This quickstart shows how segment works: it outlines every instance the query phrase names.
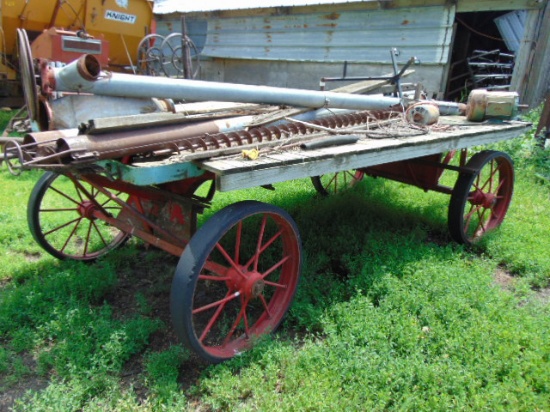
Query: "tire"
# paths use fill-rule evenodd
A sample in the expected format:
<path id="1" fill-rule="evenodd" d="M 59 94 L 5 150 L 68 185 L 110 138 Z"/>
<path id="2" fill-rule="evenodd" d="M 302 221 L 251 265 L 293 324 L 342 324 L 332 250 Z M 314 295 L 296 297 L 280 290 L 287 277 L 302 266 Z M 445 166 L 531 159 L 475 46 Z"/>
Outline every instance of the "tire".
<path id="1" fill-rule="evenodd" d="M 258 337 L 276 330 L 291 304 L 299 281 L 301 266 L 301 242 L 296 224 L 285 211 L 274 206 L 254 201 L 244 201 L 229 206 L 218 212 L 197 231 L 186 247 L 178 263 L 171 290 L 171 313 L 175 331 L 182 342 L 193 352 L 207 362 L 216 363 L 229 359 L 250 348 Z"/>

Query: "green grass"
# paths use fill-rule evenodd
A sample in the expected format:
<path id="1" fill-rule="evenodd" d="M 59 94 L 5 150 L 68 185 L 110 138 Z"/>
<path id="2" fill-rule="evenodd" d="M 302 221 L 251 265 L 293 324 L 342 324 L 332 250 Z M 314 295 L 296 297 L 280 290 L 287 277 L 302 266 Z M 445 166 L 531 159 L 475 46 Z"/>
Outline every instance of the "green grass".
<path id="1" fill-rule="evenodd" d="M 450 242 L 445 223 L 449 197 L 381 179 L 367 179 L 348 193 L 320 199 L 307 179 L 278 185 L 275 192 L 259 189 L 217 194 L 212 208 L 199 218 L 202 223 L 225 205 L 250 198 L 281 206 L 297 220 L 303 242 L 304 264 L 301 284 L 287 318 L 277 335 L 263 338 L 252 350 L 221 365 L 207 366 L 199 363 L 175 341 L 167 313 L 170 282 L 177 261 L 134 240 L 94 264 L 57 261 L 37 247 L 26 225 L 26 201 L 40 172 L 29 172 L 14 178 L 3 168 L 0 172 L 0 246 L 4 253 L 0 254 L 0 393 L 17 393 L 16 411 L 58 411 L 305 410 L 442 411 L 453 410 L 550 411 L 550 309 L 548 291 L 550 276 L 550 182 L 539 176 L 550 176 L 550 155 L 537 147 L 531 134 L 494 146 L 511 154 L 517 167 L 514 199 L 503 226 L 471 249 Z"/>

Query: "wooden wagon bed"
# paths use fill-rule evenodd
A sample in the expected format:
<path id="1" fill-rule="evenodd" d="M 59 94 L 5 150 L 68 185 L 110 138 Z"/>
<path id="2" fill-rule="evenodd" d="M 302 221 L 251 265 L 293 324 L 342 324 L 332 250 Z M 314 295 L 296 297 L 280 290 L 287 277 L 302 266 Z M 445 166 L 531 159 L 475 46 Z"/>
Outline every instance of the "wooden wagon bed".
<path id="1" fill-rule="evenodd" d="M 221 192 L 271 184 L 289 180 L 314 176 L 341 171 L 361 168 L 420 157 L 475 146 L 484 145 L 516 137 L 530 128 L 530 123 L 516 121 L 473 123 L 458 117 L 442 117 L 439 124 L 452 126 L 446 131 L 430 131 L 422 135 L 379 138 L 362 137 L 356 143 L 313 150 L 304 150 L 297 148 L 286 151 L 271 148 L 254 161 L 237 156 L 216 157 L 198 162 L 198 167 L 216 174 L 216 188 Z"/>

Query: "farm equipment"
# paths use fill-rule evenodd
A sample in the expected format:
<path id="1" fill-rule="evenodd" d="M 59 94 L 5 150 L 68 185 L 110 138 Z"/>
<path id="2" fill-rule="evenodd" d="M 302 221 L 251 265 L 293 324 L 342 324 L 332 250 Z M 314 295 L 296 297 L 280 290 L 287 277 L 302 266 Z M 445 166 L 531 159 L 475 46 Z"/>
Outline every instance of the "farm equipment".
<path id="1" fill-rule="evenodd" d="M 42 73 L 42 93 L 83 92 L 109 95 L 232 101 L 268 106 L 264 112 L 219 118 L 196 118 L 167 113 L 161 120 L 144 115 L 136 119 L 118 118 L 91 120 L 77 129 L 30 133 L 21 144 L 14 142 L 5 146 L 5 161 L 14 173 L 35 168 L 46 170 L 32 192 L 28 205 L 29 228 L 36 241 L 56 258 L 94 261 L 134 236 L 179 258 L 171 290 L 170 305 L 174 328 L 184 344 L 205 361 L 218 362 L 228 359 L 251 347 L 257 337 L 275 330 L 290 306 L 299 281 L 302 261 L 299 229 L 289 214 L 276 206 L 249 200 L 224 207 L 198 229 L 197 216 L 212 203 L 215 192 L 261 186 L 270 188 L 286 180 L 311 178 L 316 190 L 325 196 L 351 187 L 366 176 L 381 176 L 450 195 L 449 228 L 452 238 L 461 243 L 472 244 L 502 223 L 513 195 L 513 163 L 505 153 L 485 150 L 468 157 L 467 148 L 516 137 L 530 127 L 528 123 L 511 120 L 518 100 L 516 95 L 479 95 L 474 117 L 485 122 L 468 122 L 459 105 L 445 102 L 406 102 L 399 98 L 216 83 L 118 74 L 102 71 L 96 59 L 87 55 L 63 68 L 49 68 Z M 414 121 L 416 116 L 433 113 L 432 106 L 442 115 L 434 125 Z M 459 174 L 453 188 L 439 183 L 444 170 Z M 421 105 L 431 108 L 412 112 Z"/>
<path id="2" fill-rule="evenodd" d="M 3 1 L 0 10 L 1 27 L 0 36 L 0 101 L 3 106 L 20 107 L 23 103 L 21 98 L 20 81 L 29 81 L 25 74 L 21 74 L 18 62 L 18 39 L 18 30 L 24 30 L 30 39 L 30 47 L 33 57 L 47 59 L 52 65 L 60 65 L 72 61 L 83 53 L 94 54 L 102 63 L 104 67 L 108 65 L 109 69 L 122 71 L 135 69 L 136 52 L 142 38 L 154 29 L 152 6 L 152 1 L 80 0 L 46 1 L 30 0 Z"/>

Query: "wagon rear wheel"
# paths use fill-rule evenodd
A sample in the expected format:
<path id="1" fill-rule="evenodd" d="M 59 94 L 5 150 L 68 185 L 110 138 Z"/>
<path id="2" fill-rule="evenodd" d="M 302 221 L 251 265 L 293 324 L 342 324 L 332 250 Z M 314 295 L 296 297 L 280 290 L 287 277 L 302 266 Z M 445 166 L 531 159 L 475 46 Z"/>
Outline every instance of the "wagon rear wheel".
<path id="1" fill-rule="evenodd" d="M 451 196 L 448 218 L 449 231 L 453 239 L 459 243 L 468 244 L 474 243 L 486 233 L 498 227 L 502 222 L 506 214 L 512 197 L 514 180 L 513 163 L 507 154 L 495 151 L 483 151 L 474 155 L 466 164 L 466 168 L 471 169 L 473 173 L 461 173 L 456 183 Z"/>
<path id="2" fill-rule="evenodd" d="M 325 196 L 343 191 L 354 186 L 364 178 L 365 172 L 358 170 L 349 170 L 334 173 L 330 173 L 311 177 L 313 185 L 318 193 Z"/>
<path id="3" fill-rule="evenodd" d="M 78 181 L 80 187 L 76 184 L 76 180 L 67 176 L 50 172 L 46 172 L 36 184 L 29 199 L 27 212 L 28 222 L 31 233 L 36 241 L 42 248 L 55 257 L 62 260 L 69 259 L 84 261 L 91 261 L 96 259 L 125 242 L 129 235 L 95 218 L 92 213 L 98 210 L 98 205 L 113 216 L 117 216 L 120 211 L 120 206 L 88 184 L 82 181 Z"/>
<path id="4" fill-rule="evenodd" d="M 292 301 L 299 281 L 301 261 L 301 244 L 296 224 L 286 212 L 274 206 L 252 201 L 244 201 L 229 206 L 217 213 L 196 232 L 183 252 L 177 267 L 171 290 L 171 313 L 176 332 L 185 345 L 206 361 L 216 363 L 231 358 L 249 348 L 259 336 L 272 332 L 279 326 Z"/>

